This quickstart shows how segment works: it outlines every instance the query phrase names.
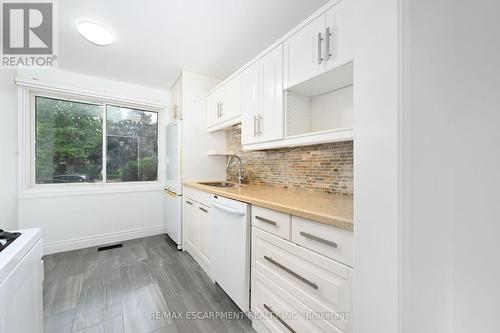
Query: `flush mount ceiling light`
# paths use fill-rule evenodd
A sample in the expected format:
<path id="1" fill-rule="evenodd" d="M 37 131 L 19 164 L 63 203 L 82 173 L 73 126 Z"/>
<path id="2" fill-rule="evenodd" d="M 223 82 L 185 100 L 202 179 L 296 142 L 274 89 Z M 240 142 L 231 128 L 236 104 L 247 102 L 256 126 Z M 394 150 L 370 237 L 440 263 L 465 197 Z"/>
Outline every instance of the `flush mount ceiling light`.
<path id="1" fill-rule="evenodd" d="M 94 22 L 81 22 L 77 24 L 77 28 L 79 32 L 85 39 L 94 44 L 102 46 L 108 45 L 114 42 L 115 39 L 111 31 L 102 25 Z"/>

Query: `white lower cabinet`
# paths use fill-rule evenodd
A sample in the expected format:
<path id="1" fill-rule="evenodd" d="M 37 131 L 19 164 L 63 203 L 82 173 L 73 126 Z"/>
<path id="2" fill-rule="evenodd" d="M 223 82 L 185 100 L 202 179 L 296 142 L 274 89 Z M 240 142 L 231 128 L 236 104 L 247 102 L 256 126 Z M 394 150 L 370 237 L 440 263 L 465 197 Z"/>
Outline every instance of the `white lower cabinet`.
<path id="1" fill-rule="evenodd" d="M 353 232 L 337 228 L 326 224 L 315 222 L 299 217 L 293 216 L 292 219 L 291 238 L 292 242 L 337 261 L 352 267 L 353 265 Z"/>
<path id="2" fill-rule="evenodd" d="M 211 247 L 212 231 L 211 232 L 212 225 L 210 208 L 208 206 L 200 205 L 199 204 L 198 209 L 196 216 L 198 225 L 199 237 L 198 250 L 200 258 L 204 263 L 208 267 L 210 267 Z"/>
<path id="3" fill-rule="evenodd" d="M 264 332 L 281 332 L 285 333 L 296 332 L 323 332 L 340 333 L 343 332 L 324 320 L 312 318 L 314 311 L 299 301 L 283 288 L 269 279 L 257 270 L 252 269 L 252 311 L 266 330 L 261 330 Z"/>
<path id="4" fill-rule="evenodd" d="M 290 216 L 292 233 L 288 238 L 277 232 L 272 233 L 262 227 L 269 228 L 258 221 L 254 219 L 252 223 L 252 272 L 251 307 L 255 317 L 253 324 L 254 328 L 259 332 L 351 332 L 351 285 L 353 269 L 344 263 L 328 257 L 321 247 L 316 249 L 312 246 L 313 250 L 306 248 L 301 244 L 296 244 L 293 235 L 294 224 L 297 220 L 295 216 Z M 326 229 L 322 229 L 322 237 L 337 240 L 341 246 L 350 246 L 350 243 L 346 244 L 343 239 L 338 239 L 337 234 L 345 231 L 325 224 Z M 317 222 L 300 219 L 299 229 L 316 233 Z M 261 211 L 261 207 L 252 207 L 253 210 Z"/>
<path id="5" fill-rule="evenodd" d="M 189 198 L 185 198 L 183 204 L 183 218 L 185 241 L 186 247 L 193 249 L 196 249 L 198 242 L 197 238 L 198 230 L 197 231 L 198 225 L 196 222 L 196 206 L 195 201 Z"/>
<path id="6" fill-rule="evenodd" d="M 191 255 L 206 272 L 210 275 L 211 239 L 211 232 L 212 224 L 210 200 L 209 202 L 210 195 L 206 196 L 207 200 L 204 201 L 205 193 L 200 192 L 200 194 L 196 193 L 190 197 L 185 195 L 183 202 L 183 209 L 184 249 L 191 254 Z"/>

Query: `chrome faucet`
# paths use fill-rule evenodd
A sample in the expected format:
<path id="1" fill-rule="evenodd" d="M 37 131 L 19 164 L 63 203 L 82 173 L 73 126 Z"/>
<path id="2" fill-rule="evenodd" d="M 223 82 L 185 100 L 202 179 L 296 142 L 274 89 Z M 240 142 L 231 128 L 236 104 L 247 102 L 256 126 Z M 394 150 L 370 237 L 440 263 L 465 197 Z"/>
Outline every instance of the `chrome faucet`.
<path id="1" fill-rule="evenodd" d="M 238 175 L 238 183 L 240 184 L 242 183 L 244 179 L 243 174 L 243 166 L 242 161 L 240 157 L 236 155 L 230 155 L 230 156 L 226 165 L 226 171 L 228 170 L 232 163 L 234 159 L 236 159 L 238 160 L 240 165 Z"/>

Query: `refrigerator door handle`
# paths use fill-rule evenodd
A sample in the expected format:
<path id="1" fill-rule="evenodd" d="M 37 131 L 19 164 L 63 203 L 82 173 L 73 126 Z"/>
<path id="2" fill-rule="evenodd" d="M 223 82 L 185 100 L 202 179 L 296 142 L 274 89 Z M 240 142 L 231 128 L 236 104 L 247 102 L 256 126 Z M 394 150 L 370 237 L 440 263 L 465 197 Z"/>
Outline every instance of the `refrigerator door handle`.
<path id="1" fill-rule="evenodd" d="M 166 188 L 163 190 L 167 193 L 166 194 L 176 197 L 177 195 L 178 194 Z"/>

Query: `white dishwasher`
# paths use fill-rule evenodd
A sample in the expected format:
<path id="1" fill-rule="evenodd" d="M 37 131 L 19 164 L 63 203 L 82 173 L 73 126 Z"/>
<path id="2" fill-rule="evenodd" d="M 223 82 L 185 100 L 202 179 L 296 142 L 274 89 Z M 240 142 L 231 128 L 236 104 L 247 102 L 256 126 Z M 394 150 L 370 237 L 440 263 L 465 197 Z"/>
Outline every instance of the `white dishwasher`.
<path id="1" fill-rule="evenodd" d="M 250 306 L 250 205 L 245 203 L 229 199 L 214 195 L 212 200 L 213 208 L 212 246 L 211 271 L 212 277 L 237 305 L 243 311 L 249 311 Z"/>

